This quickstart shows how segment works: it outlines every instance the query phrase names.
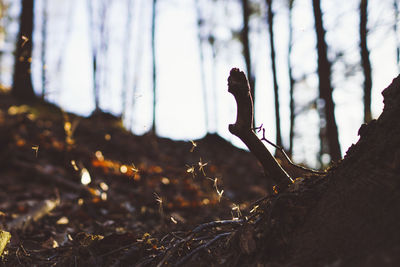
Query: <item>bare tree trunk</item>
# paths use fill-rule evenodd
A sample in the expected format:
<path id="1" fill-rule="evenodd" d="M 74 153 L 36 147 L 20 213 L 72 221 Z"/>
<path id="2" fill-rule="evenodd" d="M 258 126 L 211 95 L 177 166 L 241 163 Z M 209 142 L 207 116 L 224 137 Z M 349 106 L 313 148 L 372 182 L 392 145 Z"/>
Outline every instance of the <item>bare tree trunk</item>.
<path id="1" fill-rule="evenodd" d="M 369 57 L 369 52 L 367 44 L 367 36 L 368 32 L 367 28 L 368 14 L 367 7 L 368 9 L 368 0 L 361 0 L 360 3 L 360 48 L 362 65 L 364 76 L 364 122 L 368 122 L 372 120 L 371 107 L 371 92 L 372 86 L 371 69 L 371 65 Z"/>
<path id="2" fill-rule="evenodd" d="M 341 159 L 341 152 L 337 126 L 334 111 L 335 107 L 332 95 L 333 89 L 331 83 L 331 63 L 327 57 L 327 45 L 325 41 L 325 30 L 323 26 L 322 15 L 320 4 L 320 0 L 313 0 L 313 8 L 317 41 L 318 63 L 319 91 L 319 97 L 324 101 L 324 110 L 326 122 L 326 136 L 328 141 L 329 153 L 332 161 L 337 161 Z"/>
<path id="3" fill-rule="evenodd" d="M 289 93 L 290 97 L 290 119 L 289 140 L 289 155 L 292 156 L 293 154 L 294 128 L 295 122 L 295 112 L 294 91 L 294 79 L 292 73 L 292 68 L 291 55 L 292 51 L 293 33 L 292 16 L 292 12 L 293 4 L 294 0 L 289 0 L 289 11 L 288 26 L 289 30 L 288 51 L 288 67 L 289 85 L 290 89 Z"/>
<path id="4" fill-rule="evenodd" d="M 100 111 L 100 92 L 101 88 L 107 88 L 106 83 L 106 72 L 105 70 L 107 62 L 108 38 L 108 34 L 106 26 L 108 5 L 112 3 L 111 1 L 103 0 L 87 0 L 88 6 L 90 28 L 92 47 L 92 56 L 93 78 L 93 88 L 95 107 L 95 112 Z M 96 3 L 98 6 L 92 4 Z"/>
<path id="5" fill-rule="evenodd" d="M 281 133 L 279 103 L 279 90 L 277 78 L 276 63 L 276 58 L 274 42 L 273 22 L 273 18 L 274 14 L 272 8 L 272 0 L 266 0 L 268 8 L 268 17 L 267 15 L 268 22 L 269 38 L 270 42 L 271 64 L 273 77 L 274 89 L 275 111 L 276 133 L 276 142 L 277 146 L 282 147 L 282 140 Z"/>
<path id="6" fill-rule="evenodd" d="M 99 43 L 99 49 L 98 66 L 98 70 L 101 75 L 98 75 L 99 81 L 99 97 L 100 95 L 100 89 L 108 89 L 108 93 L 110 93 L 110 87 L 108 84 L 109 80 L 108 69 L 107 71 L 110 53 L 108 53 L 109 39 L 110 41 L 109 34 L 109 29 L 106 24 L 107 20 L 107 13 L 113 1 L 103 0 L 99 1 L 101 6 L 99 12 L 100 12 L 99 25 L 99 34 L 100 38 Z"/>
<path id="7" fill-rule="evenodd" d="M 42 37 L 41 48 L 41 62 L 42 66 L 41 71 L 41 79 L 42 91 L 41 95 L 42 99 L 44 99 L 46 92 L 46 52 L 47 32 L 47 25 L 48 15 L 47 8 L 48 2 L 47 0 L 43 0 L 42 15 L 42 29 L 41 33 Z"/>
<path id="8" fill-rule="evenodd" d="M 218 133 L 219 120 L 218 105 L 218 97 L 216 81 L 217 81 L 217 63 L 218 65 L 217 58 L 217 47 L 215 41 L 215 37 L 212 35 L 210 38 L 210 43 L 212 51 L 212 68 L 211 73 L 212 71 L 211 78 L 211 84 L 212 84 L 211 88 L 213 93 L 212 95 L 214 102 L 213 100 L 214 120 L 214 128 L 213 133 Z"/>
<path id="9" fill-rule="evenodd" d="M 151 35 L 151 39 L 152 59 L 152 71 L 153 91 L 153 113 L 152 124 L 151 133 L 155 135 L 156 133 L 156 90 L 157 86 L 156 81 L 156 59 L 155 42 L 156 12 L 156 6 L 157 0 L 153 0 L 152 11 L 152 18 Z"/>
<path id="10" fill-rule="evenodd" d="M 136 7 L 139 12 L 138 24 L 136 34 L 136 38 L 134 38 L 136 46 L 135 47 L 135 53 L 134 62 L 133 66 L 135 66 L 133 70 L 133 85 L 131 103 L 131 110 L 133 111 L 134 106 L 137 98 L 137 94 L 138 82 L 140 78 L 140 69 L 143 53 L 142 54 L 143 43 L 142 39 L 143 39 L 142 35 L 140 31 L 144 22 L 145 14 L 144 10 L 146 5 L 145 1 L 139 1 L 140 4 Z M 129 127 L 133 127 L 134 123 L 134 118 L 135 120 L 134 114 L 131 114 L 131 117 L 129 121 Z"/>
<path id="11" fill-rule="evenodd" d="M 73 19 L 73 15 L 75 11 L 76 3 L 74 3 L 78 0 L 70 0 L 72 1 L 68 1 L 67 20 L 66 25 L 66 29 L 64 30 L 62 43 L 59 47 L 57 55 L 57 59 L 56 61 L 54 70 L 57 75 L 60 75 L 62 67 L 62 65 L 64 57 L 64 52 L 68 43 L 68 41 L 70 38 L 73 26 L 72 19 Z"/>
<path id="12" fill-rule="evenodd" d="M 396 61 L 399 72 L 400 70 L 400 43 L 399 39 L 398 34 L 397 24 L 399 20 L 399 7 L 397 1 L 399 0 L 393 0 L 394 16 L 395 16 L 394 18 L 395 20 L 393 24 L 393 28 L 395 36 L 396 44 Z"/>
<path id="13" fill-rule="evenodd" d="M 203 39 L 201 31 L 201 29 L 204 23 L 204 20 L 201 15 L 201 9 L 198 0 L 195 0 L 195 4 L 197 20 L 197 32 L 198 42 L 199 56 L 200 62 L 201 82 L 203 94 L 204 107 L 205 123 L 206 132 L 208 133 L 209 131 L 209 110 L 208 105 L 207 90 L 205 80 L 205 69 L 203 47 Z"/>
<path id="14" fill-rule="evenodd" d="M 128 76 L 130 61 L 131 34 L 132 28 L 132 0 L 127 0 L 127 13 L 125 31 L 125 36 L 124 47 L 122 51 L 123 55 L 123 66 L 122 89 L 122 115 L 124 118 L 127 110 L 127 95 L 129 85 Z"/>
<path id="15" fill-rule="evenodd" d="M 92 54 L 92 67 L 93 89 L 94 102 L 95 106 L 95 111 L 99 110 L 99 92 L 98 71 L 98 45 L 96 44 L 96 40 L 94 32 L 95 32 L 95 26 L 93 10 L 92 0 L 87 0 L 88 5 L 89 19 L 89 23 L 90 27 L 89 31 L 91 32 Z"/>
<path id="16" fill-rule="evenodd" d="M 32 83 L 31 72 L 32 50 L 32 38 L 34 18 L 34 0 L 22 0 L 21 2 L 22 8 L 20 16 L 20 27 L 19 31 L 15 56 L 14 72 L 13 77 L 13 81 L 12 94 L 16 97 L 26 101 L 32 100 L 36 97 L 34 91 Z"/>
<path id="17" fill-rule="evenodd" d="M 243 51 L 246 67 L 247 74 L 250 87 L 250 92 L 254 103 L 255 101 L 255 78 L 252 69 L 252 65 L 250 49 L 249 34 L 249 23 L 250 11 L 249 4 L 248 0 L 241 0 L 242 4 L 242 8 L 243 26 L 241 34 L 241 40 L 243 47 Z M 255 116 L 253 116 L 253 126 L 255 122 Z"/>
<path id="18" fill-rule="evenodd" d="M 0 0 L 0 38 L 4 39 L 5 42 L 6 36 L 5 30 L 7 27 L 6 23 L 7 24 L 4 19 L 7 13 L 7 9 L 8 5 L 5 4 L 3 0 Z M 3 62 L 3 54 L 6 52 L 2 49 L 0 49 L 0 69 L 4 69 L 2 68 Z M 3 84 L 2 79 L 2 73 L 0 73 L 0 84 Z"/>

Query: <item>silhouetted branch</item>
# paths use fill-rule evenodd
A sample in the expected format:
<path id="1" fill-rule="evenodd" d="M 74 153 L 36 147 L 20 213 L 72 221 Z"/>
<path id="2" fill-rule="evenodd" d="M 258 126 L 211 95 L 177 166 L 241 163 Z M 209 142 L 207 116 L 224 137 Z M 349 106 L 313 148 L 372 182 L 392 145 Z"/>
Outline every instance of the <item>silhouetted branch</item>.
<path id="1" fill-rule="evenodd" d="M 265 175 L 270 186 L 269 190 L 271 190 L 274 183 L 279 188 L 285 188 L 291 181 L 291 179 L 287 173 L 282 168 L 253 131 L 253 102 L 251 97 L 249 85 L 246 77 L 244 73 L 238 69 L 235 68 L 231 70 L 228 80 L 228 91 L 234 96 L 237 103 L 237 118 L 235 124 L 229 124 L 229 130 L 230 132 L 241 139 L 256 157 L 262 165 L 264 170 Z"/>
<path id="2" fill-rule="evenodd" d="M 265 130 L 266 129 L 261 126 L 259 128 L 258 132 L 262 130 L 262 136 L 261 141 L 265 141 L 266 142 L 278 150 L 276 151 L 281 153 L 281 157 L 280 155 L 276 153 L 277 156 L 280 160 L 280 164 L 281 166 L 293 179 L 298 177 L 302 177 L 309 174 L 319 174 L 317 175 L 325 174 L 325 172 L 318 171 L 307 168 L 293 163 L 282 147 L 277 145 L 270 141 L 265 137 Z"/>

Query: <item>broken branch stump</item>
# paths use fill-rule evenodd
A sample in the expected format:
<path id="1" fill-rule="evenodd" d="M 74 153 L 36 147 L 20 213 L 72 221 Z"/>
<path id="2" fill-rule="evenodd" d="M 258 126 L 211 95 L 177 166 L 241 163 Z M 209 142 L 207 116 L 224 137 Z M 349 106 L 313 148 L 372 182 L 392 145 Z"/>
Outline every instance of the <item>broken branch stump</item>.
<path id="1" fill-rule="evenodd" d="M 237 105 L 237 116 L 235 124 L 229 124 L 229 131 L 234 135 L 241 139 L 246 145 L 250 151 L 250 152 L 254 154 L 263 167 L 266 178 L 271 191 L 273 183 L 280 189 L 286 188 L 292 180 L 271 154 L 254 132 L 253 128 L 253 101 L 251 96 L 250 89 L 247 79 L 244 73 L 237 68 L 233 68 L 230 72 L 230 75 L 228 79 L 228 90 L 235 98 Z"/>

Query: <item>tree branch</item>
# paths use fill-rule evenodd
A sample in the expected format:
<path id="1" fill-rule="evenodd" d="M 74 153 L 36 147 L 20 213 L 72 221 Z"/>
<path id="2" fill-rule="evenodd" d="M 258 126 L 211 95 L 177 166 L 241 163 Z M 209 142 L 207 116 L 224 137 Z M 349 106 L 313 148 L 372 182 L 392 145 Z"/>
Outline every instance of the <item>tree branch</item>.
<path id="1" fill-rule="evenodd" d="M 237 68 L 233 68 L 230 72 L 230 75 L 228 79 L 228 90 L 235 98 L 237 105 L 237 116 L 235 124 L 229 124 L 229 131 L 243 141 L 249 149 L 256 157 L 263 167 L 266 178 L 271 188 L 274 183 L 280 189 L 286 188 L 291 181 L 292 180 L 282 167 L 278 163 L 261 141 L 255 134 L 253 130 L 253 102 L 251 97 L 249 85 L 245 74 Z"/>

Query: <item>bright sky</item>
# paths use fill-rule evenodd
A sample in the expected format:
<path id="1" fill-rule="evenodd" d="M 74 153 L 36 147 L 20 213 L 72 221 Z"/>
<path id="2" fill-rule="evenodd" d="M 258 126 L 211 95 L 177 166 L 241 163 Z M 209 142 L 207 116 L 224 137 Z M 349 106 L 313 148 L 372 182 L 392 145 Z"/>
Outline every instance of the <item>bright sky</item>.
<path id="1" fill-rule="evenodd" d="M 157 54 L 157 129 L 160 136 L 176 139 L 199 139 L 206 133 L 204 105 L 199 58 L 194 0 L 158 0 L 156 46 Z M 87 2 L 83 0 L 50 0 L 49 5 L 47 63 L 49 99 L 58 103 L 67 110 L 88 116 L 93 109 L 91 59 L 91 48 L 87 12 Z M 109 55 L 107 59 L 107 86 L 101 94 L 101 108 L 117 114 L 121 112 L 121 94 L 123 68 L 128 68 L 130 75 L 129 83 L 132 88 L 136 79 L 137 92 L 129 98 L 135 99 L 134 108 L 126 120 L 135 134 L 144 134 L 151 126 L 151 105 L 152 97 L 150 39 L 151 0 L 134 0 L 131 52 L 125 54 L 122 49 L 125 37 L 126 0 L 113 0 L 109 10 L 110 32 Z M 234 99 L 227 91 L 227 78 L 231 67 L 245 68 L 238 43 L 232 43 L 227 46 L 222 43 L 219 47 L 217 59 L 213 61 L 209 47 L 205 46 L 207 98 L 209 109 L 209 131 L 216 131 L 225 138 L 242 147 L 241 142 L 229 133 L 227 124 L 235 122 L 236 110 Z M 369 44 L 373 69 L 373 113 L 376 118 L 382 110 L 382 98 L 380 93 L 398 73 L 395 58 L 395 36 L 391 28 L 393 15 L 390 1 L 370 0 L 370 27 Z M 296 102 L 301 105 L 312 101 L 317 95 L 316 57 L 311 0 L 296 0 L 293 12 L 294 26 L 294 44 L 292 57 L 295 78 L 306 77 L 296 85 Z M 362 122 L 362 76 L 359 72 L 346 78 L 343 74 L 344 64 L 340 62 L 334 65 L 334 98 L 343 154 L 352 143 L 357 141 L 357 131 Z M 344 51 L 346 62 L 357 64 L 358 58 L 358 1 L 339 0 L 335 1 L 322 1 L 331 60 L 337 51 Z M 273 142 L 275 131 L 272 76 L 270 68 L 268 36 L 264 23 L 252 21 L 251 25 L 254 30 L 252 37 L 252 55 L 256 72 L 256 123 L 267 125 L 267 135 Z M 283 136 L 285 144 L 288 144 L 289 125 L 289 107 L 287 65 L 287 9 L 283 1 L 275 1 L 275 25 L 278 72 Z M 316 164 L 314 157 L 319 148 L 318 135 L 318 117 L 315 110 L 300 114 L 296 121 L 295 160 Z M 224 25 L 240 28 L 241 22 L 240 5 L 231 0 L 228 17 L 218 8 L 205 10 L 204 16 Z M 35 45 L 33 63 L 35 88 L 40 92 L 40 45 Z M 230 39 L 230 32 L 221 26 L 212 30 L 222 39 Z M 34 42 L 40 43 L 41 19 L 38 14 Z M 37 14 L 41 13 L 42 0 L 36 0 Z M 124 56 L 129 58 L 127 67 L 122 64 Z M 134 78 L 135 66 L 139 71 L 138 77 Z M 229 1 L 220 1 L 221 5 Z"/>

